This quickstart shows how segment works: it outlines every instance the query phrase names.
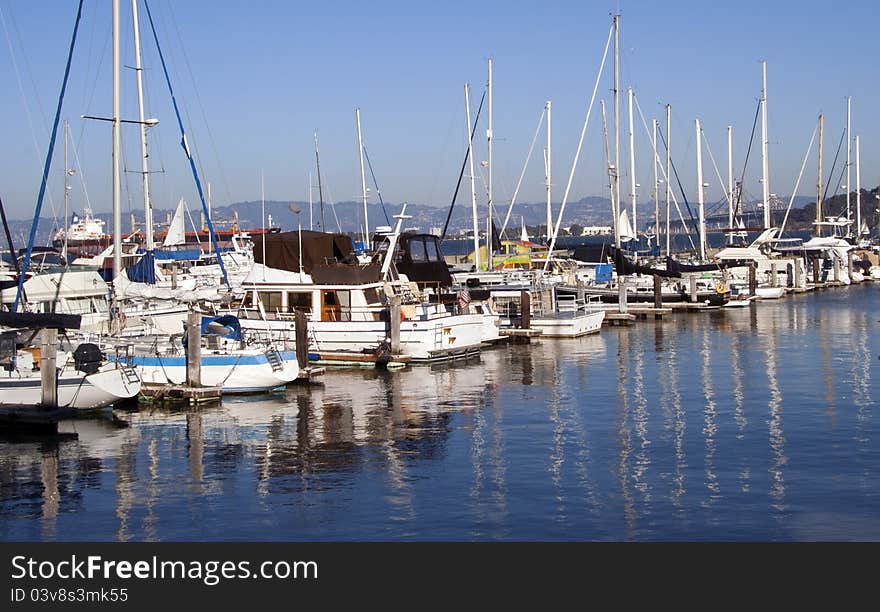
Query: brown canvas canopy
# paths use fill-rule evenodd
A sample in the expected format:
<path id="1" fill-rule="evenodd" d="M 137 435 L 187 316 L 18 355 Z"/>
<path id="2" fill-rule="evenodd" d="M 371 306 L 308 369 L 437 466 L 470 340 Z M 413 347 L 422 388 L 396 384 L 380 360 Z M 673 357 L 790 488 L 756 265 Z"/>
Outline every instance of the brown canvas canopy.
<path id="1" fill-rule="evenodd" d="M 302 230 L 302 258 L 303 272 L 312 274 L 314 267 L 341 262 L 354 262 L 353 245 L 350 237 L 345 235 Z M 253 237 L 254 246 L 253 253 L 255 262 L 263 264 L 273 268 L 295 272 L 300 272 L 299 252 L 299 232 L 291 231 Z M 263 261 L 263 241 L 265 241 L 265 261 Z"/>

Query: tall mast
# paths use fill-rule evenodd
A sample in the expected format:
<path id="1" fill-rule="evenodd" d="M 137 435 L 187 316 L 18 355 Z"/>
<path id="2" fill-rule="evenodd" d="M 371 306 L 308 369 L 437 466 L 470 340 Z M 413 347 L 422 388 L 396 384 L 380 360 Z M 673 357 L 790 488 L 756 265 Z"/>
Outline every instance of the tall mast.
<path id="1" fill-rule="evenodd" d="M 552 104 L 549 99 L 546 103 L 547 123 L 547 141 L 545 153 L 545 177 L 546 199 L 547 230 L 548 242 L 553 233 L 552 223 L 551 176 L 552 157 L 551 150 L 551 112 Z"/>
<path id="2" fill-rule="evenodd" d="M 488 64 L 488 82 L 487 86 L 488 120 L 487 137 L 488 155 L 487 159 L 488 197 L 488 223 L 489 231 L 487 235 L 487 270 L 493 269 L 493 248 L 494 238 L 492 230 L 493 186 L 493 166 L 492 162 L 493 120 L 492 91 L 492 76 L 493 60 L 489 57 Z"/>
<path id="3" fill-rule="evenodd" d="M 314 138 L 316 162 L 317 173 L 319 193 L 319 198 L 321 217 L 321 231 L 326 232 L 325 224 L 323 200 L 322 183 L 321 179 L 319 155 L 317 129 L 314 132 Z"/>
<path id="4" fill-rule="evenodd" d="M 364 218 L 364 245 L 367 250 L 371 250 L 369 230 L 367 199 L 363 150 L 363 144 L 360 117 L 360 111 L 358 107 L 356 111 L 358 142 L 360 167 L 362 188 L 362 195 Z"/>
<path id="5" fill-rule="evenodd" d="M 705 261 L 706 257 L 705 249 L 706 243 L 704 200 L 703 171 L 702 166 L 702 133 L 700 119 L 695 119 L 696 137 L 697 170 L 698 192 L 698 215 L 699 231 L 700 257 L 701 261 Z"/>
<path id="6" fill-rule="evenodd" d="M 727 126 L 728 161 L 728 183 L 727 187 L 728 203 L 728 229 L 730 230 L 734 227 L 733 190 L 733 159 L 732 136 L 732 126 Z M 729 231 L 727 238 L 727 244 L 733 244 L 733 232 Z"/>
<path id="7" fill-rule="evenodd" d="M 120 44 L 119 21 L 119 0 L 112 0 L 112 7 L 112 140 L 112 208 L 113 238 L 113 280 L 117 278 L 121 271 L 121 186 L 120 167 L 121 145 L 120 122 Z"/>
<path id="8" fill-rule="evenodd" d="M 144 224 L 145 230 L 145 247 L 149 251 L 154 250 L 153 221 L 153 216 L 149 190 L 148 159 L 146 133 L 148 125 L 145 120 L 142 74 L 141 53 L 137 0 L 131 0 L 135 49 L 135 68 L 137 84 L 139 111 L 143 191 L 145 220 Z"/>
<path id="9" fill-rule="evenodd" d="M 470 168 L 470 176 L 472 207 L 474 254 L 474 259 L 475 271 L 480 271 L 479 232 L 478 217 L 477 213 L 474 163 L 472 142 L 470 124 L 471 126 L 470 115 L 469 90 L 469 84 L 465 84 L 466 114 L 466 133 L 468 144 L 468 156 Z"/>
<path id="10" fill-rule="evenodd" d="M 632 219 L 632 226 L 636 240 L 638 234 L 636 212 L 636 201 L 637 197 L 636 192 L 635 164 L 634 147 L 633 99 L 634 95 L 631 86 L 628 90 L 629 131 L 630 175 L 630 182 L 631 190 L 630 195 L 631 199 Z"/>
<path id="11" fill-rule="evenodd" d="M 861 239 L 861 192 L 860 169 L 860 156 L 859 135 L 855 135 L 855 151 L 856 185 L 856 232 L 855 234 L 857 241 Z"/>
<path id="12" fill-rule="evenodd" d="M 657 167 L 658 163 L 657 140 L 657 133 L 658 123 L 656 117 L 652 121 L 652 139 L 653 157 L 652 161 L 653 169 L 653 189 L 654 211 L 654 221 L 655 225 L 654 229 L 655 241 L 659 254 L 660 219 L 659 214 L 659 187 Z"/>
<path id="13" fill-rule="evenodd" d="M 621 246 L 619 220 L 620 210 L 620 195 L 619 172 L 620 165 L 619 160 L 620 139 L 619 126 L 619 97 L 618 93 L 619 85 L 619 15 L 614 15 L 613 19 L 614 27 L 614 79 L 613 86 L 614 108 L 614 142 L 615 146 L 614 153 L 614 188 L 616 205 L 615 218 L 615 245 L 618 249 Z"/>
<path id="14" fill-rule="evenodd" d="M 266 254 L 266 243 L 268 235 L 266 229 L 265 197 L 264 182 L 264 173 L 262 168 L 261 170 L 261 223 L 263 230 L 262 238 L 261 240 L 262 246 L 263 280 L 265 280 Z"/>
<path id="15" fill-rule="evenodd" d="M 63 259 L 67 262 L 68 248 L 68 235 L 69 213 L 69 206 L 70 192 L 69 177 L 73 171 L 68 168 L 68 149 L 69 123 L 65 118 L 64 123 L 64 223 L 63 227 L 64 233 L 64 240 L 62 254 Z"/>
<path id="16" fill-rule="evenodd" d="M 670 207 L 671 193 L 671 177 L 670 173 L 671 159 L 671 105 L 667 103 L 666 108 L 666 171 L 665 175 L 666 179 L 666 188 L 665 201 L 666 209 L 665 213 L 666 239 L 666 251 L 667 255 L 671 255 L 671 241 L 670 237 L 671 231 L 670 223 L 671 219 Z"/>
<path id="17" fill-rule="evenodd" d="M 767 84 L 766 61 L 762 61 L 762 95 L 761 99 L 762 115 L 762 178 L 764 215 L 764 229 L 768 229 L 771 225 L 771 216 L 769 196 L 770 192 L 769 179 L 768 139 L 767 98 Z"/>
<path id="18" fill-rule="evenodd" d="M 847 96 L 846 128 L 847 151 L 846 174 L 846 215 L 847 221 L 852 221 L 851 210 L 851 199 L 850 195 L 851 189 L 851 185 L 850 181 L 851 177 L 851 128 L 851 97 Z"/>
<path id="19" fill-rule="evenodd" d="M 207 204 L 208 218 L 211 219 L 212 217 L 212 194 L 211 183 L 207 181 Z"/>
<path id="20" fill-rule="evenodd" d="M 824 114 L 819 114 L 819 134 L 818 157 L 817 201 L 816 208 L 817 235 L 822 237 L 822 198 L 823 176 L 822 172 L 823 152 L 824 120 Z"/>
<path id="21" fill-rule="evenodd" d="M 311 232 L 313 229 L 313 202 L 312 198 L 313 194 L 313 188 L 312 175 L 310 171 L 309 176 L 309 187 L 308 191 L 309 203 L 309 228 Z"/>

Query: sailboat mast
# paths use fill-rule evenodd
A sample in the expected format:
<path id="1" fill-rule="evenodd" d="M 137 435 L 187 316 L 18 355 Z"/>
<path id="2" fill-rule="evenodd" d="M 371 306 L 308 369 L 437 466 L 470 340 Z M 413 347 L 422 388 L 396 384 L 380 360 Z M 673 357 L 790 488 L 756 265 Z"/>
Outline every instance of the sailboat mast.
<path id="1" fill-rule="evenodd" d="M 657 135 L 658 123 L 656 117 L 652 121 L 652 141 L 653 157 L 652 161 L 653 171 L 653 189 L 654 211 L 654 228 L 655 244 L 659 250 L 660 223 L 659 210 L 659 187 L 657 167 L 658 163 L 657 140 Z"/>
<path id="2" fill-rule="evenodd" d="M 368 251 L 371 250 L 369 231 L 367 200 L 367 195 L 365 179 L 365 172 L 363 150 L 363 144 L 360 117 L 360 111 L 357 107 L 356 112 L 358 142 L 359 156 L 362 190 L 362 195 L 364 218 L 364 246 Z"/>
<path id="3" fill-rule="evenodd" d="M 137 4 L 138 0 L 131 0 L 134 35 L 135 51 L 135 68 L 137 83 L 140 127 L 141 160 L 142 164 L 142 178 L 145 219 L 144 223 L 145 231 L 145 248 L 149 251 L 154 250 L 153 221 L 152 205 L 150 200 L 147 145 L 146 133 L 148 125 L 145 120 L 141 54 L 138 11 Z"/>
<path id="4" fill-rule="evenodd" d="M 824 120 L 824 114 L 819 114 L 819 134 L 818 157 L 817 201 L 816 210 L 817 236 L 822 236 L 822 198 L 823 176 L 822 170 L 823 154 Z"/>
<path id="5" fill-rule="evenodd" d="M 851 190 L 851 148 L 852 150 L 851 141 L 851 97 L 847 95 L 846 129 L 847 151 L 846 174 L 846 217 L 847 221 L 852 221 L 851 208 L 851 198 L 850 194 Z"/>
<path id="6" fill-rule="evenodd" d="M 322 232 L 326 231 L 325 224 L 323 197 L 320 167 L 317 130 L 314 131 L 314 132 L 314 139 L 316 163 L 319 193 L 319 198 L 321 218 L 321 230 Z"/>
<path id="7" fill-rule="evenodd" d="M 69 123 L 65 118 L 64 123 L 64 219 L 63 223 L 64 239 L 62 253 L 63 260 L 67 261 L 68 250 L 69 208 L 70 191 L 69 178 L 71 171 L 68 166 L 68 151 Z"/>
<path id="8" fill-rule="evenodd" d="M 470 119 L 469 84 L 464 85 L 466 105 L 466 133 L 468 144 L 468 156 L 470 171 L 470 176 L 472 207 L 473 238 L 474 246 L 474 259 L 475 271 L 480 271 L 479 233 L 478 216 L 477 212 L 476 195 L 474 164 L 471 131 L 470 127 L 471 123 Z"/>
<path id="9" fill-rule="evenodd" d="M 728 229 L 732 229 L 734 225 L 734 218 L 733 201 L 734 197 L 733 190 L 733 159 L 732 136 L 732 126 L 727 126 L 728 161 L 728 184 L 727 188 L 728 198 Z M 727 243 L 729 246 L 733 241 L 733 232 L 728 232 Z"/>
<path id="10" fill-rule="evenodd" d="M 266 229 L 265 197 L 264 182 L 264 173 L 261 168 L 261 224 L 263 229 L 262 240 L 261 238 L 262 248 L 263 278 L 265 281 L 266 251 L 266 243 L 268 235 Z"/>
<path id="11" fill-rule="evenodd" d="M 704 200 L 703 172 L 702 163 L 702 133 L 700 119 L 695 119 L 696 137 L 697 170 L 698 192 L 698 215 L 699 231 L 700 257 L 701 261 L 705 261 L 706 257 L 706 240 L 705 223 Z"/>
<path id="12" fill-rule="evenodd" d="M 112 275 L 114 280 L 118 277 L 121 271 L 121 184 L 120 167 L 121 145 L 120 120 L 120 43 L 119 20 L 119 0 L 112 0 L 112 7 L 112 141 L 112 210 L 113 238 L 113 260 Z"/>
<path id="13" fill-rule="evenodd" d="M 309 203 L 309 230 L 312 231 L 313 229 L 313 198 L 312 200 L 313 192 L 313 188 L 312 175 L 310 171 L 309 176 L 309 187 L 308 191 Z"/>
<path id="14" fill-rule="evenodd" d="M 671 229 L 670 225 L 671 215 L 670 211 L 671 187 L 670 171 L 671 161 L 671 105 L 667 103 L 666 108 L 666 170 L 665 174 L 666 180 L 666 184 L 665 205 L 666 209 L 665 213 L 666 239 L 666 251 L 667 255 L 671 255 Z"/>
<path id="15" fill-rule="evenodd" d="M 614 15 L 613 19 L 614 27 L 614 78 L 613 87 L 614 109 L 614 142 L 615 146 L 614 155 L 614 187 L 616 206 L 614 224 L 615 222 L 615 246 L 619 249 L 621 245 L 620 234 L 621 229 L 619 219 L 620 211 L 619 156 L 620 143 L 619 118 L 619 15 Z"/>
<path id="16" fill-rule="evenodd" d="M 547 235 L 549 244 L 549 239 L 553 234 L 552 222 L 551 177 L 552 154 L 551 151 L 551 114 L 552 104 L 550 100 L 546 101 L 547 124 L 547 142 L 545 156 L 545 179 L 546 197 Z"/>
<path id="17" fill-rule="evenodd" d="M 856 232 L 855 234 L 857 241 L 861 239 L 861 192 L 860 169 L 860 150 L 859 135 L 855 135 L 855 155 L 856 189 Z"/>
<path id="18" fill-rule="evenodd" d="M 488 114 L 487 141 L 488 152 L 487 163 L 488 197 L 488 226 L 489 230 L 487 234 L 487 270 L 493 269 L 493 250 L 494 238 L 492 230 L 493 226 L 492 222 L 493 196 L 493 167 L 492 158 L 493 148 L 492 144 L 493 138 L 493 116 L 492 93 L 492 75 L 493 61 L 491 57 L 488 60 L 488 77 L 487 92 Z"/>
<path id="19" fill-rule="evenodd" d="M 762 173 L 764 230 L 770 228 L 771 224 L 771 216 L 769 196 L 770 195 L 769 174 L 768 141 L 767 96 L 767 84 L 766 61 L 762 61 L 762 95 L 761 99 L 762 115 Z"/>
<path id="20" fill-rule="evenodd" d="M 636 191 L 635 163 L 634 146 L 633 98 L 634 96 L 631 86 L 628 90 L 629 134 L 630 172 L 630 184 L 631 190 L 630 195 L 631 199 L 632 219 L 632 227 L 635 239 L 638 237 L 638 229 L 636 213 L 636 202 L 637 198 Z"/>

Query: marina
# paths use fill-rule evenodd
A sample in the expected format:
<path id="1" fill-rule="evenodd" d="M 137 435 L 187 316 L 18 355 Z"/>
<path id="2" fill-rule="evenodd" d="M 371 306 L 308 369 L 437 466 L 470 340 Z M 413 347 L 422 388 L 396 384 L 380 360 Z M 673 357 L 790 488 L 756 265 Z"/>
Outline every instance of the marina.
<path id="1" fill-rule="evenodd" d="M 0 209 L 0 541 L 792 541 L 880 539 L 880 425 L 874 417 L 880 367 L 880 189 L 861 180 L 877 173 L 871 120 L 853 113 L 853 95 L 844 96 L 845 121 L 823 111 L 807 119 L 793 111 L 790 65 L 760 58 L 729 90 L 725 104 L 658 101 L 660 82 L 641 85 L 640 50 L 627 42 L 645 34 L 636 16 L 631 36 L 616 13 L 596 29 L 556 101 L 515 92 L 534 70 L 498 74 L 495 55 L 484 56 L 485 86 L 456 88 L 441 104 L 451 117 L 440 163 L 419 161 L 435 173 L 432 188 L 399 146 L 439 148 L 436 117 L 413 130 L 353 106 L 348 126 L 319 134 L 317 128 L 266 153 L 249 148 L 302 128 L 308 114 L 297 111 L 268 126 L 251 99 L 243 121 L 225 104 L 247 88 L 205 96 L 230 116 L 209 122 L 195 74 L 217 65 L 186 51 L 192 14 L 156 0 L 110 1 L 103 13 L 78 0 L 45 148 L 30 126 L 42 169 L 33 209 L 16 184 Z M 240 173 L 264 156 L 278 201 L 266 199 L 266 168 L 259 167 L 259 199 Z M 726 125 L 726 165 L 709 147 L 731 115 L 752 130 Z M 334 97 L 388 96 L 372 83 Z M 5 9 L 0 14 L 12 57 L 30 52 L 9 37 Z M 529 112 L 538 118 L 530 143 L 520 131 Z M 300 174 L 308 174 L 308 199 L 292 195 Z M 382 142 L 378 178 L 366 146 Z M 204 153 L 212 152 L 237 164 L 229 174 Z M 281 83 L 268 87 L 267 109 L 279 104 Z M 294 105 L 321 104 L 321 94 L 296 95 Z M 218 152 L 213 132 L 238 134 Z M 95 148 L 85 128 L 113 139 Z M 383 198 L 379 180 L 392 182 L 393 200 Z M 340 155 L 337 131 L 346 134 L 348 156 Z M 813 129 L 806 150 L 793 136 Z M 79 154 L 104 173 L 85 172 Z M 23 103 L 30 108 L 15 61 Z M 63 189 L 63 210 L 51 195 Z"/>

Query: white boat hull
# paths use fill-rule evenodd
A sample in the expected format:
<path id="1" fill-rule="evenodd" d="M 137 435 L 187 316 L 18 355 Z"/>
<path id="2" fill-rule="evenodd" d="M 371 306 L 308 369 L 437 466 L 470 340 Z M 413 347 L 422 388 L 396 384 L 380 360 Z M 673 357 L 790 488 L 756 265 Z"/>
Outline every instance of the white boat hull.
<path id="1" fill-rule="evenodd" d="M 466 314 L 423 319 L 407 319 L 400 322 L 400 351 L 415 361 L 430 361 L 479 351 L 484 335 L 484 315 Z M 309 353 L 354 353 L 375 351 L 380 344 L 388 341 L 389 334 L 388 323 L 381 321 L 309 321 Z M 240 319 L 242 329 L 247 331 L 268 334 L 275 338 L 279 336 L 289 341 L 294 341 L 294 322 L 289 320 L 270 320 Z"/>
<path id="2" fill-rule="evenodd" d="M 81 410 L 101 408 L 121 400 L 132 398 L 140 392 L 141 382 L 131 371 L 127 375 L 123 369 L 114 367 L 88 375 L 76 371 L 64 372 L 59 376 L 57 390 L 59 407 Z M 0 379 L 0 406 L 29 405 L 38 406 L 41 402 L 41 381 L 38 372 L 34 375 L 27 378 L 7 377 Z"/>
<path id="3" fill-rule="evenodd" d="M 295 353 L 291 351 L 279 351 L 280 366 L 273 367 L 266 353 L 255 351 L 248 351 L 243 353 L 203 354 L 201 361 L 201 385 L 221 388 L 223 393 L 249 393 L 266 391 L 280 387 L 296 379 L 299 372 L 298 364 Z M 183 384 L 186 380 L 186 361 L 184 356 L 151 356 L 135 355 L 127 358 L 137 369 L 145 384 Z"/>
<path id="4" fill-rule="evenodd" d="M 541 337 L 558 338 L 573 338 L 599 332 L 605 317 L 605 310 L 600 310 L 595 312 L 585 313 L 561 313 L 551 316 L 532 318 L 530 322 L 530 327 L 541 331 Z"/>

